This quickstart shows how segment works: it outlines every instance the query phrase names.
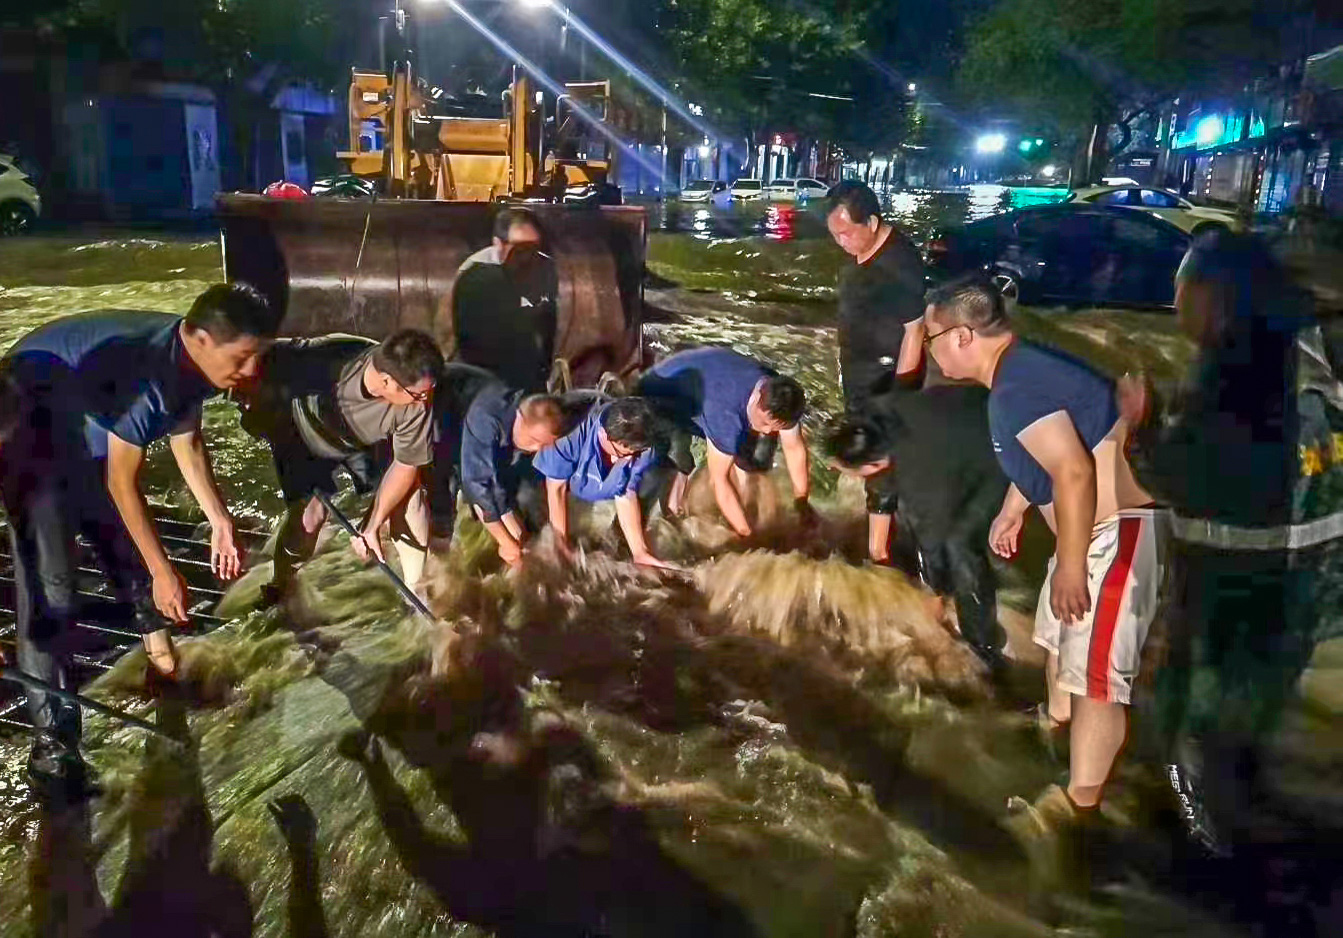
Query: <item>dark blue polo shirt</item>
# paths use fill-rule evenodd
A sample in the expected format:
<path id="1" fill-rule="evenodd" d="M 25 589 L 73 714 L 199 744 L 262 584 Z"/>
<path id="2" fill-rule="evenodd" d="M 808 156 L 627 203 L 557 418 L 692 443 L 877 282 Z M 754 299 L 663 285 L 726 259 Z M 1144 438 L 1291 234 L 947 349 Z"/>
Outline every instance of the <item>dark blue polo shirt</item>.
<path id="1" fill-rule="evenodd" d="M 1017 439 L 1021 432 L 1041 419 L 1062 410 L 1068 414 L 1088 450 L 1093 450 L 1111 431 L 1119 418 L 1114 386 L 1110 381 L 1079 362 L 1059 353 L 1017 340 L 1000 359 L 990 392 L 988 404 L 989 425 L 995 453 L 1004 472 L 1033 505 L 1050 505 L 1054 499 L 1051 477 Z"/>
<path id="2" fill-rule="evenodd" d="M 746 405 L 760 380 L 775 373 L 756 360 L 726 348 L 704 347 L 673 354 L 655 365 L 641 380 L 638 393 L 652 402 L 681 429 L 706 439 L 722 453 L 735 457 L 751 432 Z"/>
<path id="3" fill-rule="evenodd" d="M 568 482 L 571 493 L 580 500 L 595 502 L 613 499 L 637 491 L 641 478 L 656 459 L 656 450 L 650 448 L 632 457 L 620 460 L 608 469 L 598 436 L 602 419 L 611 403 L 603 403 L 593 407 L 587 417 L 570 433 L 536 456 L 533 463 L 536 469 L 549 479 Z"/>
<path id="4" fill-rule="evenodd" d="M 513 472 L 516 453 L 512 432 L 522 392 L 509 388 L 496 378 L 478 391 L 467 409 L 463 423 L 460 448 L 460 484 L 467 502 L 480 510 L 485 521 L 494 522 L 515 508 L 513 486 L 507 483 Z"/>
<path id="5" fill-rule="evenodd" d="M 24 389 L 54 415 L 53 435 L 62 435 L 72 442 L 60 456 L 106 458 L 109 432 L 141 448 L 179 429 L 185 430 L 199 420 L 203 402 L 218 392 L 192 364 L 180 340 L 181 317 L 155 312 L 110 311 L 71 315 L 46 324 L 21 339 L 6 355 L 7 366 Z"/>

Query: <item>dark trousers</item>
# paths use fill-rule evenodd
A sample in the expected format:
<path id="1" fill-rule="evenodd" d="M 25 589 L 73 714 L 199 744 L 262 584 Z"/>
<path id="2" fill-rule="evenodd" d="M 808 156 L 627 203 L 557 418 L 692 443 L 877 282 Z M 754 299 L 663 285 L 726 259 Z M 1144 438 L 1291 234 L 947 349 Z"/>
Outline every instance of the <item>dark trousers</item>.
<path id="1" fill-rule="evenodd" d="M 941 492 L 920 492 L 914 497 L 901 500 L 901 516 L 907 523 L 917 544 L 922 574 L 929 587 L 939 594 L 954 600 L 962 636 L 982 658 L 991 661 L 999 659 L 1007 637 L 997 620 L 996 598 L 997 584 L 988 555 L 988 535 L 993 521 L 1002 504 L 1003 487 L 989 484 L 975 493 L 949 523 L 944 519 L 945 512 L 934 505 L 928 515 L 943 519 L 934 524 L 921 513 L 921 500 L 945 497 Z"/>
<path id="2" fill-rule="evenodd" d="M 116 620 L 115 625 L 145 634 L 168 626 L 152 604 L 152 581 L 105 489 L 103 466 L 94 462 L 72 466 L 17 462 L 11 458 L 0 469 L 0 485 L 9 519 L 16 588 L 16 618 L 19 668 L 32 676 L 64 688 L 74 689 L 73 658 L 77 636 L 75 624 L 84 610 L 78 592 L 78 555 L 75 539 L 80 533 L 87 539 L 112 587 L 115 606 L 99 605 Z M 80 733 L 79 708 L 45 694 L 28 691 L 29 711 L 42 743 L 69 748 L 77 746 Z"/>
<path id="3" fill-rule="evenodd" d="M 996 579 L 987 555 L 987 531 L 982 537 L 955 535 L 945 540 L 924 542 L 915 527 L 914 534 L 919 541 L 919 551 L 924 577 L 931 588 L 940 595 L 953 597 L 962 636 L 985 659 L 999 658 L 1005 642 L 1005 633 L 998 622 L 996 612 Z"/>
<path id="4" fill-rule="evenodd" d="M 1314 651 L 1322 618 L 1337 608 L 1339 561 L 1343 546 L 1336 543 L 1304 551 L 1284 552 L 1220 550 L 1174 541 L 1170 552 L 1172 568 L 1171 603 L 1167 610 L 1169 641 L 1167 657 L 1155 674 L 1155 703 L 1169 760 L 1200 773 L 1204 781 L 1205 808 L 1216 825 L 1234 839 L 1250 818 L 1256 804 L 1271 794 L 1263 790 L 1263 757 L 1282 727 L 1283 716 Z"/>

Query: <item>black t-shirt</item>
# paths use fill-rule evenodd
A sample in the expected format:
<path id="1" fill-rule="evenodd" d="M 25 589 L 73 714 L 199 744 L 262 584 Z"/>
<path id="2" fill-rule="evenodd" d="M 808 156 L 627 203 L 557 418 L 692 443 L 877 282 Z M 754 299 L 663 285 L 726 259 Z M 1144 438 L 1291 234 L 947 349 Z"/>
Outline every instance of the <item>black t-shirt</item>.
<path id="1" fill-rule="evenodd" d="M 859 414 L 877 425 L 883 433 L 892 462 L 896 489 L 903 510 L 917 526 L 919 538 L 931 541 L 946 538 L 953 532 L 987 528 L 1000 507 L 1008 484 L 995 456 L 989 432 L 988 389 L 977 385 L 938 385 L 919 390 L 892 389 L 869 397 Z"/>
<path id="2" fill-rule="evenodd" d="M 516 247 L 505 264 L 482 262 L 467 265 L 459 275 L 453 291 L 453 314 L 457 345 L 456 359 L 491 371 L 511 387 L 529 391 L 543 390 L 551 368 L 557 322 L 558 277 L 553 260 L 539 252 Z"/>
<path id="3" fill-rule="evenodd" d="M 885 243 L 865 264 L 851 264 L 841 275 L 838 288 L 839 312 L 838 321 L 841 379 L 847 406 L 852 410 L 860 408 L 865 399 L 888 384 L 898 362 L 906 324 L 922 318 L 924 311 L 924 266 L 916 248 L 899 230 L 893 228 Z"/>

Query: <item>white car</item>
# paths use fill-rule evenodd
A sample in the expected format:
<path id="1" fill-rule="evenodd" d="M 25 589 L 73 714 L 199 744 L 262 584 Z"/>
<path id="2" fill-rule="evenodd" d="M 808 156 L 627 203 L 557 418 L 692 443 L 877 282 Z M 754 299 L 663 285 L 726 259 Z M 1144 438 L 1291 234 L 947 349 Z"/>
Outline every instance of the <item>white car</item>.
<path id="1" fill-rule="evenodd" d="M 0 153 L 0 235 L 16 235 L 28 231 L 41 213 L 41 197 L 14 158 Z"/>
<path id="2" fill-rule="evenodd" d="M 830 187 L 820 181 L 809 178 L 800 178 L 796 179 L 780 179 L 770 184 L 768 188 L 769 198 L 774 201 L 799 201 L 804 202 L 812 198 L 822 197 L 828 192 Z"/>
<path id="3" fill-rule="evenodd" d="M 1167 190 L 1136 185 L 1108 186 L 1079 189 L 1070 194 L 1067 201 L 1135 208 L 1163 218 L 1191 235 L 1216 226 L 1237 230 L 1243 229 L 1243 222 L 1234 212 L 1195 205 L 1177 194 Z"/>
<path id="4" fill-rule="evenodd" d="M 766 197 L 766 189 L 760 179 L 739 179 L 733 183 L 730 191 L 731 197 L 735 200 L 749 201 L 758 200 Z"/>
<path id="5" fill-rule="evenodd" d="M 719 181 L 702 179 L 689 182 L 680 192 L 679 201 L 689 203 L 704 203 L 723 204 L 730 200 L 730 194 L 726 183 Z"/>

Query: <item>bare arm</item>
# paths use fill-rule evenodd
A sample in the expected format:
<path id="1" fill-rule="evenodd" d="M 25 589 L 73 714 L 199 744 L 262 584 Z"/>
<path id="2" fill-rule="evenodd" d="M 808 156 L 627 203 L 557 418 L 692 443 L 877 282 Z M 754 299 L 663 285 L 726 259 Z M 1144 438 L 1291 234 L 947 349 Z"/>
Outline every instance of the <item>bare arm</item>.
<path id="1" fill-rule="evenodd" d="M 522 561 L 522 528 L 512 511 L 495 521 L 480 520 L 497 544 L 501 559 L 512 568 Z M 481 518 L 481 509 L 477 508 L 474 514 Z M 509 524 L 511 519 L 513 523 L 511 528 Z"/>
<path id="2" fill-rule="evenodd" d="M 1096 471 L 1093 457 L 1086 448 L 1066 412 L 1060 411 L 1043 418 L 1021 432 L 1018 437 L 1025 448 L 1048 473 L 1053 483 L 1057 544 L 1056 548 L 1057 564 L 1051 591 L 1051 605 L 1057 617 L 1066 624 L 1085 615 L 1091 604 L 1087 581 L 1087 559 L 1097 507 Z"/>
<path id="3" fill-rule="evenodd" d="M 554 530 L 557 542 L 561 545 L 561 549 L 567 548 L 569 544 L 568 491 L 569 487 L 567 481 L 546 478 L 546 490 L 550 525 Z"/>
<path id="4" fill-rule="evenodd" d="M 185 584 L 171 563 L 153 523 L 147 503 L 139 487 L 139 474 L 144 462 L 144 449 L 108 433 L 107 490 L 130 536 L 153 579 L 154 604 L 164 616 L 180 624 L 187 621 Z"/>
<path id="5" fill-rule="evenodd" d="M 781 431 L 780 440 L 795 499 L 803 502 L 809 498 L 810 483 L 809 470 L 809 453 L 805 443 L 805 439 L 800 426 Z"/>
<path id="6" fill-rule="evenodd" d="M 380 560 L 384 559 L 378 532 L 396 508 L 407 501 L 419 482 L 420 468 L 393 461 L 381 480 L 372 508 L 365 522 L 362 539 L 366 547 Z"/>
<path id="7" fill-rule="evenodd" d="M 897 375 L 907 375 L 918 371 L 921 366 L 923 358 L 923 342 L 926 335 L 925 320 L 921 317 L 905 324 L 899 357 L 895 370 Z"/>
<path id="8" fill-rule="evenodd" d="M 223 580 L 235 579 L 241 572 L 242 562 L 235 540 L 235 526 L 217 484 L 198 420 L 190 430 L 169 436 L 169 447 L 190 490 L 207 517 L 211 527 L 211 570 Z"/>
<path id="9" fill-rule="evenodd" d="M 616 498 L 615 503 L 618 520 L 635 564 L 668 569 L 674 569 L 675 565 L 662 561 L 655 557 L 648 546 L 644 529 L 641 506 L 636 492 L 631 492 Z"/>
<path id="10" fill-rule="evenodd" d="M 734 457 L 721 452 L 710 442 L 707 447 L 707 464 L 716 501 L 729 526 L 741 537 L 749 537 L 752 532 L 736 489 L 732 483 L 731 474 L 734 467 Z"/>
<path id="11" fill-rule="evenodd" d="M 1016 552 L 1020 533 L 1026 512 L 1030 507 L 1030 503 L 1015 484 L 1010 484 L 1001 509 L 990 528 L 989 545 L 994 552 L 1005 559 L 1010 559 Z"/>

